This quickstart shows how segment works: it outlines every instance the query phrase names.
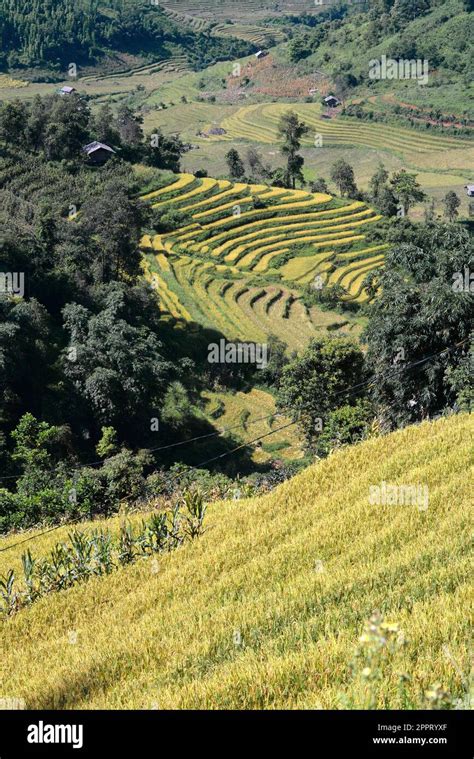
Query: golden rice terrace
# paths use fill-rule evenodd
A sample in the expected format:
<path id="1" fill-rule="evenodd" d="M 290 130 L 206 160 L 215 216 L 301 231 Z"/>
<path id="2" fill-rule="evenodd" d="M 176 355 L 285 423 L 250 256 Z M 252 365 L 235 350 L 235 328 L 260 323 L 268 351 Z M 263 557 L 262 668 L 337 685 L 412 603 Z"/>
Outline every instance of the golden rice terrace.
<path id="1" fill-rule="evenodd" d="M 275 333 L 293 347 L 301 347 L 319 331 L 329 329 L 345 331 L 353 329 L 355 325 L 339 314 L 322 310 L 302 297 L 309 286 L 316 290 L 338 285 L 342 300 L 364 303 L 370 298 L 365 286 L 366 275 L 383 266 L 386 246 L 367 241 L 366 232 L 380 217 L 363 202 L 337 199 L 327 194 L 196 177 L 191 174 L 180 174 L 174 182 L 142 197 L 155 209 L 165 211 L 172 209 L 186 214 L 187 224 L 168 234 L 143 237 L 142 243 L 146 276 L 158 293 L 163 309 L 176 324 L 194 322 L 219 329 L 229 337 L 258 340 Z"/>

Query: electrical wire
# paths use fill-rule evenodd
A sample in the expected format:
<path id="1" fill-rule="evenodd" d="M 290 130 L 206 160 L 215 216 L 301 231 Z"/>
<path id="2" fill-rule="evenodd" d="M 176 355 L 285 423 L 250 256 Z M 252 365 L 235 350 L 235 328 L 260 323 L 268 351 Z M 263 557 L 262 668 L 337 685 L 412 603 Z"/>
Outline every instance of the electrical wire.
<path id="1" fill-rule="evenodd" d="M 190 470 L 193 471 L 198 470 L 207 465 L 231 455 L 268 437 L 282 430 L 293 426 L 301 421 L 301 417 L 295 420 L 246 442 L 242 443 L 230 450 L 208 459 L 188 468 L 185 472 L 179 472 L 168 479 L 168 483 L 172 482 L 188 474 Z M 466 339 L 446 348 L 441 351 L 422 358 L 408 364 L 397 366 L 396 371 L 407 370 L 418 366 L 464 345 L 471 338 Z M 60 524 L 30 536 L 22 540 L 0 549 L 0 553 L 4 552 L 63 527 L 72 525 L 83 520 L 83 516 L 69 522 Z M 345 390 L 335 393 L 336 396 L 343 395 L 352 395 L 362 387 L 370 385 L 373 385 L 373 378 L 357 384 Z M 272 414 L 267 417 L 263 417 L 259 420 L 254 420 L 254 422 L 284 414 L 281 412 L 278 414 Z M 177 444 L 172 444 L 169 446 L 165 446 L 164 449 L 173 447 Z M 182 443 L 190 442 L 195 439 L 184 441 Z M 215 434 L 223 434 L 219 432 Z"/>

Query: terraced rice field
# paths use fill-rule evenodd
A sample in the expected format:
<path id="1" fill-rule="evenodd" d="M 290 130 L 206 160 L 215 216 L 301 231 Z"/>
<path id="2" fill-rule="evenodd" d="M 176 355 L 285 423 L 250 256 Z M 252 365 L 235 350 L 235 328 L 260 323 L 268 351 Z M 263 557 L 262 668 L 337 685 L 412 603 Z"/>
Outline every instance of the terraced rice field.
<path id="1" fill-rule="evenodd" d="M 177 10 L 162 3 L 162 7 L 166 14 L 177 23 L 188 25 L 196 32 L 202 32 L 209 29 L 209 23 L 204 19 L 198 16 L 188 15 L 187 13 Z"/>
<path id="2" fill-rule="evenodd" d="M 383 246 L 367 246 L 364 230 L 382 218 L 360 201 L 340 201 L 326 194 L 313 194 L 303 190 L 294 190 L 205 178 L 199 179 L 190 174 L 180 174 L 168 185 L 142 197 L 161 211 L 171 208 L 189 213 L 189 223 L 174 232 L 143 237 L 142 246 L 146 256 L 146 275 L 158 294 L 162 308 L 174 320 L 191 322 L 219 330 L 229 338 L 263 340 L 270 334 L 276 334 L 292 348 L 302 347 L 317 333 L 328 329 L 353 330 L 358 326 L 342 316 L 305 305 L 303 288 L 319 276 L 323 286 L 337 284 L 346 288 L 345 298 L 362 302 L 368 298 L 362 284 L 367 273 L 383 265 Z"/>
<path id="3" fill-rule="evenodd" d="M 207 102 L 190 101 L 192 95 L 187 92 L 186 83 L 188 75 L 175 78 L 173 83 L 168 90 L 163 91 L 157 87 L 157 93 L 161 96 L 154 99 L 158 109 L 153 109 L 144 114 L 144 126 L 146 133 L 159 128 L 166 134 L 179 134 L 183 139 L 195 144 L 199 143 L 200 149 L 204 149 L 209 138 L 201 136 L 219 125 L 222 120 L 231 113 L 233 107 L 228 105 L 218 105 Z M 191 151 L 189 158 L 190 162 L 196 159 L 195 151 Z M 163 100 L 169 106 L 164 109 L 157 105 Z M 208 150 L 215 151 L 215 144 L 210 142 Z M 183 96 L 186 100 L 185 104 L 179 100 Z M 176 104 L 171 106 L 171 101 Z"/>
<path id="4" fill-rule="evenodd" d="M 257 145 L 273 167 L 277 165 L 277 125 L 282 113 L 290 109 L 295 110 L 312 129 L 303 144 L 306 180 L 310 181 L 321 176 L 328 178 L 332 164 L 342 157 L 354 166 L 358 186 L 365 191 L 381 160 L 391 173 L 403 169 L 417 173 L 419 182 L 430 199 L 434 199 L 437 213 L 443 214 L 443 196 L 453 189 L 461 199 L 460 216 L 468 216 L 468 200 L 463 188 L 472 178 L 469 172 L 474 162 L 474 139 L 454 135 L 447 130 L 445 134 L 380 123 L 375 123 L 342 116 L 327 119 L 319 103 L 258 103 L 250 105 L 241 105 L 228 103 L 191 102 L 199 96 L 198 81 L 194 75 L 186 74 L 159 89 L 160 97 L 153 95 L 147 101 L 152 107 L 144 118 L 147 131 L 160 127 L 168 134 L 179 132 L 184 139 L 198 146 L 200 150 L 190 151 L 183 159 L 184 170 L 191 171 L 213 165 L 215 174 L 226 172 L 225 154 L 232 145 L 244 156 L 248 143 Z M 219 92 L 221 78 L 229 78 L 231 70 L 218 63 L 213 69 L 212 77 L 206 75 L 206 87 L 209 93 Z M 424 211 L 423 204 L 417 204 L 410 213 L 413 219 L 422 220 Z M 152 109 L 161 100 L 175 105 L 164 110 Z M 225 134 L 209 134 L 212 127 L 225 129 Z M 179 102 L 182 95 L 186 95 L 187 103 Z M 315 148 L 315 139 L 319 134 L 318 143 L 321 147 Z"/>
<path id="5" fill-rule="evenodd" d="M 179 11 L 169 6 L 168 3 L 161 3 L 165 13 L 177 23 L 187 25 L 196 32 L 210 32 L 213 36 L 228 37 L 233 37 L 245 40 L 252 43 L 257 46 L 262 46 L 266 45 L 270 42 L 281 42 L 285 40 L 286 36 L 282 30 L 275 28 L 275 32 L 264 27 L 252 24 L 242 23 L 231 23 L 227 22 L 215 24 L 214 19 L 207 20 L 201 16 L 193 15 L 182 11 L 183 5 L 182 3 Z"/>
<path id="6" fill-rule="evenodd" d="M 277 414 L 275 400 L 271 394 L 260 389 L 254 388 L 248 392 L 206 392 L 201 395 L 206 403 L 204 411 L 209 414 L 212 423 L 224 428 L 234 428 L 233 435 L 238 439 L 246 440 L 262 436 L 271 431 L 283 426 L 290 420 L 286 416 Z M 267 442 L 263 441 L 253 452 L 252 459 L 255 463 L 263 463 L 275 457 L 287 460 L 299 459 L 303 457 L 303 442 L 297 429 L 290 427 L 273 434 Z M 211 412 L 219 406 L 221 410 L 219 417 L 212 416 Z"/>
<path id="7" fill-rule="evenodd" d="M 274 30 L 270 28 L 251 24 L 219 24 L 213 27 L 213 34 L 217 36 L 231 36 L 248 41 L 259 47 L 265 47 L 272 43 L 279 43 L 285 41 L 286 37 L 283 31 L 276 26 Z"/>
<path id="8" fill-rule="evenodd" d="M 408 157 L 437 153 L 441 154 L 450 150 L 459 150 L 464 145 L 468 148 L 469 144 L 459 138 L 439 135 L 430 135 L 406 128 L 377 123 L 373 124 L 342 117 L 328 119 L 323 117 L 323 108 L 318 104 L 292 104 L 291 109 L 295 111 L 312 130 L 306 139 L 307 143 L 314 144 L 315 135 L 322 135 L 323 145 L 328 147 L 335 146 L 354 145 L 391 151 Z M 221 122 L 221 126 L 226 130 L 226 134 L 212 136 L 213 141 L 242 139 L 271 144 L 277 144 L 277 128 L 280 117 L 290 107 L 285 103 L 264 104 L 260 103 L 242 107 Z"/>
<path id="9" fill-rule="evenodd" d="M 317 13 L 318 7 L 313 0 L 281 0 L 277 3 L 268 3 L 261 0 L 240 0 L 239 4 L 231 0 L 207 0 L 204 4 L 203 0 L 160 0 L 160 4 L 165 8 L 181 14 L 194 16 L 198 20 L 212 21 L 212 22 L 230 19 L 238 23 L 255 23 L 256 19 L 265 19 L 272 15 L 276 16 L 286 13 Z"/>
<path id="10" fill-rule="evenodd" d="M 80 82 L 97 81 L 101 81 L 123 79 L 136 75 L 153 74 L 160 72 L 185 72 L 188 68 L 186 56 L 182 55 L 177 55 L 154 63 L 144 65 L 119 72 L 100 75 L 92 75 L 81 77 Z"/>

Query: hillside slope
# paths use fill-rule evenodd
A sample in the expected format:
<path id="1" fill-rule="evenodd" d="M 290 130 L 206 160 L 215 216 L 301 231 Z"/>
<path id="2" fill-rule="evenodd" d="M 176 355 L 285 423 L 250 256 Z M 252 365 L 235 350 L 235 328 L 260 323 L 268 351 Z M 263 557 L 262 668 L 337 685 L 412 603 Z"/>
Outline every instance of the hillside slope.
<path id="1" fill-rule="evenodd" d="M 371 705 L 388 708 L 426 705 L 424 692 L 439 683 L 429 698 L 437 700 L 442 689 L 465 704 L 469 651 L 468 599 L 470 478 L 473 416 L 465 415 L 409 428 L 337 453 L 310 468 L 265 497 L 212 505 L 204 537 L 159 560 L 158 572 L 148 560 L 41 601 L 3 623 L 0 629 L 0 679 L 4 696 L 24 697 L 29 708 L 339 708 Z M 369 505 L 369 487 L 382 483 L 429 486 L 429 507 Z M 365 622 L 377 609 L 404 633 L 376 628 L 360 642 Z M 61 530 L 29 544 L 36 555 L 44 553 L 61 535 Z M 1 553 L 0 575 L 19 558 L 13 551 Z M 349 668 L 358 647 L 361 651 L 355 671 Z M 378 649 L 382 636 L 393 643 Z M 11 537 L 0 542 L 1 548 L 16 539 Z"/>
<path id="2" fill-rule="evenodd" d="M 177 54 L 185 56 L 191 66 L 198 69 L 220 60 L 248 54 L 257 48 L 250 43 L 230 37 L 217 39 L 190 27 L 185 28 L 168 17 L 157 3 L 151 3 L 146 0 L 108 0 L 103 5 L 96 0 L 35 0 L 27 6 L 18 0 L 7 2 L 0 2 L 0 70 L 27 67 L 47 67 L 65 74 L 72 60 L 81 69 L 83 65 L 104 62 L 104 56 L 116 57 L 118 53 L 149 57 L 148 62 L 170 59 Z"/>
<path id="3" fill-rule="evenodd" d="M 354 95 L 354 86 L 358 86 L 357 94 L 376 96 L 381 93 L 395 93 L 399 108 L 392 115 L 400 115 L 400 106 L 407 102 L 429 111 L 438 109 L 445 114 L 452 113 L 472 119 L 473 104 L 472 89 L 472 37 L 474 26 L 471 0 L 421 0 L 405 3 L 389 0 L 370 3 L 370 11 L 348 15 L 335 25 L 329 24 L 312 29 L 296 19 L 294 39 L 289 44 L 290 60 L 305 60 L 307 70 L 320 69 L 332 76 L 338 87 L 343 100 Z M 427 61 L 429 80 L 420 86 L 416 79 L 393 78 L 372 79 L 370 75 L 370 61 L 381 60 L 382 55 L 396 59 Z M 375 111 L 380 110 L 375 102 Z"/>

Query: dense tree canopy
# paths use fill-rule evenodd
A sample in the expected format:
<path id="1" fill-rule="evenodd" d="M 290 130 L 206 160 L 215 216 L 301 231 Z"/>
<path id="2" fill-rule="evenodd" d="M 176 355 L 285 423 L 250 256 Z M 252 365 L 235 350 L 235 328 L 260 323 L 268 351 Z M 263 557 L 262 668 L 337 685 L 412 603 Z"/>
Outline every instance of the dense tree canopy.
<path id="1" fill-rule="evenodd" d="M 106 142 L 123 160 L 140 161 L 154 167 L 179 171 L 180 158 L 185 149 L 178 136 L 165 136 L 158 130 L 145 140 L 140 119 L 125 105 L 120 106 L 115 117 L 108 105 L 102 106 L 93 116 L 89 108 L 87 98 L 76 92 L 66 97 L 55 95 L 35 98 L 28 104 L 18 100 L 0 104 L 0 141 L 13 148 L 32 153 L 40 153 L 49 160 L 76 160 L 83 156 L 82 147 L 95 140 Z"/>
<path id="2" fill-rule="evenodd" d="M 331 412 L 345 405 L 355 403 L 364 392 L 356 390 L 364 375 L 364 357 L 359 347 L 354 343 L 346 339 L 340 338 L 325 339 L 315 338 L 303 352 L 283 369 L 280 381 L 278 399 L 279 406 L 291 410 L 294 419 L 298 420 L 308 442 L 311 446 L 328 423 Z M 352 393 L 347 390 L 352 387 L 356 388 Z"/>
<path id="3" fill-rule="evenodd" d="M 474 300 L 470 282 L 464 272 L 473 270 L 474 260 L 471 241 L 467 232 L 453 224 L 430 223 L 417 226 L 406 221 L 394 227 L 390 235 L 393 246 L 387 255 L 385 270 L 379 280 L 380 292 L 371 309 L 371 317 L 366 332 L 368 344 L 368 365 L 374 376 L 373 396 L 383 422 L 390 428 L 416 421 L 438 413 L 472 395 L 472 370 L 470 379 L 466 370 L 470 336 L 474 329 Z M 446 348 L 451 350 L 409 370 L 404 367 L 413 364 L 427 356 L 441 353 Z"/>
<path id="4" fill-rule="evenodd" d="M 32 0 L 26 3 L 21 0 L 9 0 L 0 4 L 0 68 L 24 66 L 41 66 L 48 65 L 63 70 L 73 62 L 77 67 L 97 61 L 108 51 L 119 51 L 137 54 L 152 54 L 154 59 L 167 58 L 174 52 L 184 53 L 196 68 L 207 65 L 219 59 L 242 56 L 254 49 L 250 44 L 232 38 L 220 39 L 205 33 L 197 33 L 189 28 L 185 30 L 164 14 L 159 5 L 143 0 L 108 0 L 104 3 L 94 0 Z"/>
<path id="5" fill-rule="evenodd" d="M 377 59 L 384 52 L 394 58 L 428 59 L 431 67 L 448 71 L 455 77 L 460 74 L 468 83 L 472 67 L 472 55 L 468 41 L 472 38 L 474 21 L 472 0 L 371 0 L 367 2 L 335 3 L 318 14 L 303 14 L 288 17 L 283 23 L 291 23 L 293 34 L 288 46 L 289 61 L 296 62 L 311 56 L 312 63 L 330 71 L 335 81 L 338 77 L 339 93 L 344 96 L 344 81 L 351 86 L 362 83 L 370 84 L 367 62 L 373 58 Z"/>

